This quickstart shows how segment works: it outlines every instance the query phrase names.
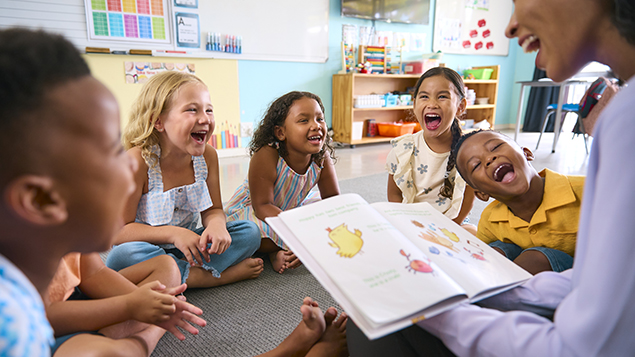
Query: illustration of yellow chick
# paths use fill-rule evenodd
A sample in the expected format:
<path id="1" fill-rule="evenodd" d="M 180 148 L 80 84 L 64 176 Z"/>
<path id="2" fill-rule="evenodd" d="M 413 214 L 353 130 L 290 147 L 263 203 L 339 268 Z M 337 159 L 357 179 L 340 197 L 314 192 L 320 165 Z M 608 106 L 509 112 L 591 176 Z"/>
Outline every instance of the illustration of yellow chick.
<path id="1" fill-rule="evenodd" d="M 354 233 L 349 231 L 346 224 L 342 224 L 333 229 L 327 227 L 326 229 L 329 233 L 329 237 L 334 243 L 329 243 L 330 247 L 339 248 L 336 254 L 342 257 L 351 258 L 357 254 L 362 249 L 363 241 L 361 238 L 362 232 L 357 229 L 354 229 Z"/>
<path id="2" fill-rule="evenodd" d="M 454 242 L 459 242 L 459 240 L 458 236 L 454 233 L 445 228 L 442 228 L 441 230 L 444 235 Z"/>

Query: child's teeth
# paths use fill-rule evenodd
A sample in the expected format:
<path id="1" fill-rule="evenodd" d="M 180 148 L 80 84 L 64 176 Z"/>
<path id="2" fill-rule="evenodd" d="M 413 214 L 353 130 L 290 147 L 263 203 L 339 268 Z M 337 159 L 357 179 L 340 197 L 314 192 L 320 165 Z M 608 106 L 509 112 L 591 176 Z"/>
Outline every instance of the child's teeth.
<path id="1" fill-rule="evenodd" d="M 536 50 L 529 51 L 528 49 L 531 44 L 537 39 L 535 36 L 532 35 L 529 37 L 523 42 L 522 47 L 524 52 L 527 53 L 535 51 Z"/>

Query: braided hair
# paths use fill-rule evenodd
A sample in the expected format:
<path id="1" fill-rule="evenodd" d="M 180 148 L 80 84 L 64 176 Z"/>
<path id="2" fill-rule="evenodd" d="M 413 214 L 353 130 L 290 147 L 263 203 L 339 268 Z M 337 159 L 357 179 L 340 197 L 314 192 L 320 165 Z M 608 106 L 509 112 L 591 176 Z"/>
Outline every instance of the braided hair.
<path id="1" fill-rule="evenodd" d="M 463 100 L 466 96 L 465 91 L 465 86 L 461 75 L 452 69 L 445 67 L 434 67 L 424 73 L 419 79 L 416 84 L 414 93 L 418 93 L 420 86 L 425 79 L 436 76 L 442 76 L 454 85 L 456 93 L 459 97 L 459 101 Z M 443 185 L 440 189 L 439 195 L 442 197 L 452 198 L 454 187 L 454 183 L 450 178 L 450 172 L 455 168 L 455 157 L 450 156 L 448 159 Z M 462 135 L 462 131 L 460 127 L 459 118 L 455 117 L 450 128 L 452 135 L 451 149 L 456 144 Z"/>

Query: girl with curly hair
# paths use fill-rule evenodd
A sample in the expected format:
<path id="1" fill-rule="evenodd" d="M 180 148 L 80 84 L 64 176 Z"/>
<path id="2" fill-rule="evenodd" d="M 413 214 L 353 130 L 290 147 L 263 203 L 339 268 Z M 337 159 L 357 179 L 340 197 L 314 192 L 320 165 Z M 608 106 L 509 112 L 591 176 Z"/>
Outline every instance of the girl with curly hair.
<path id="1" fill-rule="evenodd" d="M 301 263 L 264 220 L 267 217 L 277 216 L 280 212 L 339 194 L 339 188 L 333 163 L 334 153 L 324 117 L 324 107 L 319 97 L 312 93 L 292 91 L 277 99 L 271 104 L 255 132 L 250 145 L 251 158 L 248 176 L 226 205 L 227 220 L 251 220 L 259 226 L 262 239 L 259 252 L 268 253 L 275 272 L 281 273 L 286 269 L 298 267 Z M 320 192 L 311 191 L 317 185 Z"/>

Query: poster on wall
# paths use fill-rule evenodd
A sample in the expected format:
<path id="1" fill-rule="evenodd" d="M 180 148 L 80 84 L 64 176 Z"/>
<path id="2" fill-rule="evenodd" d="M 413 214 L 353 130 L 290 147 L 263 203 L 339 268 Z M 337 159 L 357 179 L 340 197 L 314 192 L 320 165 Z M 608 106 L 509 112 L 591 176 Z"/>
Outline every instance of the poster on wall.
<path id="1" fill-rule="evenodd" d="M 509 39 L 505 37 L 504 32 L 512 13 L 513 2 L 508 0 L 446 0 L 436 2 L 433 47 L 434 52 L 440 51 L 447 53 L 477 55 L 496 55 L 507 56 L 509 49 Z"/>
<path id="2" fill-rule="evenodd" d="M 170 34 L 170 13 L 166 0 L 85 0 L 88 34 L 90 40 L 99 40 L 152 43 L 171 43 Z"/>
<path id="3" fill-rule="evenodd" d="M 178 47 L 199 48 L 200 46 L 200 33 L 199 16 L 195 13 L 176 12 L 175 17 L 176 43 Z"/>

